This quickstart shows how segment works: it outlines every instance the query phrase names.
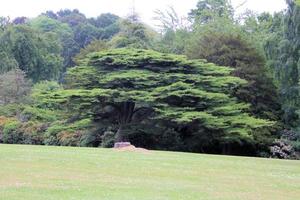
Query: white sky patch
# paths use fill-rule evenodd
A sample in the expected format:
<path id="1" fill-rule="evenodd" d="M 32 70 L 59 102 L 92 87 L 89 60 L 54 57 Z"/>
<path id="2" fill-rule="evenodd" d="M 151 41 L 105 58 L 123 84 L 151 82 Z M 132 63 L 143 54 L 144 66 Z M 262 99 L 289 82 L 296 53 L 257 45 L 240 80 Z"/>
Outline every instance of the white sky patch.
<path id="1" fill-rule="evenodd" d="M 34 17 L 38 16 L 39 14 L 48 10 L 57 11 L 63 9 L 78 9 L 88 17 L 94 17 L 107 12 L 113 13 L 118 15 L 124 17 L 130 13 L 134 4 L 135 10 L 140 16 L 142 20 L 148 24 L 153 26 L 156 24 L 153 20 L 154 14 L 154 10 L 161 9 L 159 10 L 164 10 L 169 6 L 173 6 L 178 14 L 181 16 L 186 16 L 188 12 L 196 6 L 198 0 L 0 0 L 1 5 L 0 8 L 0 16 L 9 16 L 11 19 L 19 16 Z M 239 13 L 247 9 L 253 10 L 258 13 L 266 11 L 271 13 L 282 10 L 286 8 L 285 0 L 248 0 L 246 4 L 238 10 Z M 246 0 L 232 0 L 232 3 L 235 7 Z"/>

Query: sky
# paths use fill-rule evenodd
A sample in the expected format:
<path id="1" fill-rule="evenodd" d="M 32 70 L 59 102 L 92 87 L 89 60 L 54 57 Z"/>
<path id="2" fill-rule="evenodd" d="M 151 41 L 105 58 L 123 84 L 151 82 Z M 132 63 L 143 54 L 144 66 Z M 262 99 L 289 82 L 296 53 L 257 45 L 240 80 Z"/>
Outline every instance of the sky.
<path id="1" fill-rule="evenodd" d="M 58 11 L 58 10 L 67 8 L 70 9 L 78 9 L 88 17 L 94 17 L 107 12 L 113 13 L 123 17 L 127 16 L 131 12 L 134 4 L 135 11 L 140 15 L 141 20 L 150 25 L 154 26 L 156 22 L 153 19 L 155 10 L 165 10 L 169 6 L 173 6 L 178 14 L 181 16 L 185 16 L 189 11 L 195 7 L 198 0 L 0 0 L 1 5 L 0 8 L 0 16 L 8 16 L 12 18 L 19 16 L 34 17 L 38 16 L 39 14 L 48 10 Z M 251 9 L 258 13 L 266 11 L 272 13 L 286 8 L 285 0 L 247 0 L 247 3 L 238 9 L 238 12 L 242 12 L 246 9 Z M 246 0 L 231 0 L 234 7 L 236 7 Z"/>

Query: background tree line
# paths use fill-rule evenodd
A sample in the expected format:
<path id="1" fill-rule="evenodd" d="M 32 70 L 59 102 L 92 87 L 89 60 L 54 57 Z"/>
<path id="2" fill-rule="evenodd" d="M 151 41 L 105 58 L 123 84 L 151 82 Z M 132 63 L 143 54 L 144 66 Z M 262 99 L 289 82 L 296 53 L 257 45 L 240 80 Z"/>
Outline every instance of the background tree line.
<path id="1" fill-rule="evenodd" d="M 300 7 L 292 0 L 287 1 L 288 9 L 272 15 L 268 13 L 257 14 L 248 11 L 238 17 L 229 0 L 199 0 L 195 9 L 191 10 L 187 20 L 182 20 L 173 8 L 156 11 L 155 18 L 161 22 L 160 33 L 140 21 L 137 15 L 133 14 L 124 19 L 109 13 L 93 18 L 88 18 L 77 10 L 62 10 L 56 13 L 48 11 L 33 19 L 22 17 L 11 20 L 0 17 L 0 98 L 0 141 L 7 143 L 18 143 L 83 146 L 112 146 L 119 129 L 120 119 L 116 119 L 117 102 L 128 102 L 121 107 L 128 113 L 134 100 L 135 106 L 144 108 L 123 120 L 122 134 L 135 145 L 155 149 L 176 150 L 197 152 L 269 156 L 284 158 L 292 158 L 297 156 L 300 149 L 299 114 L 299 75 L 298 70 L 300 63 L 299 55 L 300 49 Z M 162 82 L 155 80 L 149 69 L 123 70 L 109 63 L 122 62 L 117 59 L 123 55 L 123 59 L 133 64 L 142 63 L 149 65 L 145 60 L 131 59 L 134 49 L 155 50 L 144 52 L 153 62 L 157 62 L 157 70 L 163 72 L 169 64 L 176 60 L 182 62 L 181 57 L 163 57 L 170 54 L 184 55 L 193 60 L 206 59 L 198 62 L 202 67 L 207 62 L 232 68 L 229 75 L 223 67 L 216 68 L 217 72 L 208 75 L 214 67 L 206 68 L 191 80 L 186 79 L 186 72 L 180 71 L 178 64 L 172 64 L 175 74 L 167 74 L 160 78 L 171 86 L 163 88 Z M 97 56 L 92 52 L 109 52 L 117 57 L 100 54 L 101 65 L 95 60 Z M 110 107 L 103 103 L 103 97 L 117 95 L 118 100 L 112 97 Z M 151 92 L 157 90 L 156 94 L 140 92 L 152 84 Z M 106 72 L 98 69 L 106 65 L 115 67 Z M 135 124 L 135 118 L 141 119 L 145 115 L 152 116 Z M 120 49 L 128 55 L 119 54 L 112 49 Z M 134 99 L 123 99 L 130 93 Z M 232 100 L 225 100 L 225 95 L 229 95 Z M 231 117 L 228 123 L 223 116 Z M 185 60 L 187 66 L 195 65 Z M 237 122 L 233 115 L 243 120 Z M 247 80 L 237 84 L 236 80 Z M 98 92 L 97 88 L 108 90 Z M 170 80 L 175 80 L 172 88 Z M 165 93 L 173 95 L 163 97 Z M 188 106 L 192 110 L 183 110 Z M 155 95 L 162 97 L 157 100 Z M 64 108 L 59 107 L 64 102 Z M 136 57 L 141 53 L 135 52 Z M 177 90 L 183 93 L 177 94 Z"/>

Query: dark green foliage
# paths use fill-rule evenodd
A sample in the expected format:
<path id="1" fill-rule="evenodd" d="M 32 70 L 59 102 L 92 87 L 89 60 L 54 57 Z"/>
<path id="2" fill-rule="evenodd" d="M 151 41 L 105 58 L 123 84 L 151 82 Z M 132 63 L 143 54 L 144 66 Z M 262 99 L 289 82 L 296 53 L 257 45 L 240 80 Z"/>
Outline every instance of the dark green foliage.
<path id="1" fill-rule="evenodd" d="M 94 40 L 101 38 L 101 30 L 98 30 L 96 27 L 89 24 L 81 24 L 77 25 L 74 31 L 74 38 L 76 42 L 79 46 L 81 48 L 85 47 L 86 46 L 92 42 Z"/>
<path id="2" fill-rule="evenodd" d="M 187 54 L 192 58 L 204 58 L 211 62 L 215 63 L 222 66 L 229 66 L 235 69 L 233 75 L 247 80 L 249 83 L 235 92 L 236 96 L 240 99 L 251 104 L 251 111 L 254 115 L 268 119 L 275 120 L 280 120 L 280 106 L 275 86 L 272 81 L 273 81 L 266 68 L 264 57 L 252 46 L 243 37 L 237 33 L 223 32 L 217 32 L 213 29 L 209 29 L 205 32 L 198 34 L 200 36 L 198 40 L 191 40 L 191 44 L 187 49 Z"/>
<path id="3" fill-rule="evenodd" d="M 101 37 L 97 39 L 109 39 L 119 32 L 120 30 L 119 23 L 120 17 L 110 13 L 104 13 L 106 14 L 102 14 L 96 18 L 92 18 L 88 19 L 90 23 L 91 24 L 99 29 L 101 33 Z"/>
<path id="4" fill-rule="evenodd" d="M 5 51 L 1 51 L 0 54 L 0 72 L 1 74 L 9 71 L 12 69 L 16 69 L 18 67 L 18 63 L 17 62 L 13 56 L 14 55 L 10 55 L 10 53 Z"/>
<path id="5" fill-rule="evenodd" d="M 39 108 L 33 106 L 21 104 L 9 104 L 0 107 L 0 114 L 1 116 L 10 117 L 14 117 L 18 119 L 19 121 L 24 122 L 32 121 L 45 122 L 52 122 L 57 120 L 60 119 L 61 114 L 59 111 L 55 111 L 55 112 L 50 110 Z"/>
<path id="6" fill-rule="evenodd" d="M 0 137 L 3 133 L 2 140 L 2 142 L 10 144 L 39 144 L 37 145 L 43 144 L 43 132 L 46 127 L 45 124 L 40 123 L 36 122 L 26 122 L 26 123 L 18 121 L 14 119 L 10 119 L 12 120 L 7 120 L 6 123 L 1 125 L 0 128 Z"/>
<path id="7" fill-rule="evenodd" d="M 248 83 L 234 91 L 233 95 L 239 99 L 250 104 L 250 112 L 257 117 L 278 122 L 273 126 L 255 131 L 254 132 L 256 144 L 246 140 L 243 142 L 255 147 L 246 147 L 249 149 L 265 149 L 264 151 L 268 151 L 266 147 L 271 144 L 273 139 L 279 136 L 279 131 L 283 126 L 281 122 L 281 107 L 278 94 L 270 72 L 267 67 L 264 56 L 256 43 L 252 42 L 252 38 L 250 38 L 244 34 L 240 26 L 234 24 L 231 20 L 216 18 L 207 24 L 197 25 L 193 33 L 189 43 L 186 48 L 186 54 L 192 58 L 202 58 L 222 66 L 229 66 L 234 69 L 232 75 L 248 80 Z M 242 143 L 236 143 L 238 147 Z"/>
<path id="8" fill-rule="evenodd" d="M 267 65 L 273 74 L 275 82 L 279 89 L 279 94 L 278 101 L 281 102 L 283 111 L 282 116 L 285 130 L 281 132 L 298 132 L 299 117 L 298 113 L 299 107 L 299 83 L 298 69 L 297 65 L 299 65 L 299 38 L 300 34 L 299 29 L 300 11 L 299 6 L 295 5 L 296 1 L 293 0 L 287 1 L 288 5 L 288 10 L 285 12 L 275 13 L 273 16 L 265 13 L 257 16 L 251 16 L 247 18 L 244 27 L 246 32 L 251 32 L 252 40 L 258 46 L 262 46 L 267 59 Z M 291 147 L 294 142 L 297 143 L 295 140 L 283 139 L 283 142 L 278 142 L 277 147 L 287 147 L 284 145 L 280 145 L 288 143 Z"/>
<path id="9" fill-rule="evenodd" d="M 45 124 L 31 121 L 32 122 L 25 122 L 25 123 L 13 118 L 9 118 L 1 117 L 0 120 L 0 141 L 11 144 L 42 144 L 43 140 L 43 131 L 45 130 L 46 126 Z"/>
<path id="10" fill-rule="evenodd" d="M 44 109 L 43 109 L 27 106 L 26 105 L 20 114 L 20 117 L 22 121 L 31 121 L 48 122 L 52 122 L 58 119 L 58 114 L 59 113 Z"/>
<path id="11" fill-rule="evenodd" d="M 262 14 L 256 18 L 250 15 L 245 18 L 242 25 L 233 19 L 233 10 L 229 1 L 223 1 L 214 0 L 210 1 L 199 1 L 196 9 L 192 10 L 190 16 L 193 20 L 193 25 L 191 30 L 188 29 L 184 30 L 167 31 L 160 45 L 162 51 L 168 52 L 183 53 L 194 59 L 204 59 L 222 66 L 228 66 L 234 68 L 232 75 L 239 77 L 249 82 L 231 93 L 242 101 L 250 104 L 250 112 L 257 117 L 277 121 L 276 125 L 253 132 L 256 142 L 255 146 L 251 141 L 247 140 L 243 141 L 245 147 L 247 142 L 251 147 L 246 148 L 258 149 L 257 145 L 266 150 L 266 146 L 271 143 L 274 138 L 278 137 L 279 131 L 282 127 L 281 118 L 282 112 L 277 89 L 270 71 L 264 57 L 262 41 L 267 38 L 269 29 L 278 29 L 269 21 L 272 17 L 266 14 Z M 236 142 L 237 146 L 243 146 L 243 143 Z M 260 144 L 268 144 L 265 146 Z"/>
<path id="12" fill-rule="evenodd" d="M 287 125 L 294 126 L 298 126 L 296 120 L 298 120 L 297 111 L 300 105 L 299 102 L 299 74 L 298 70 L 300 61 L 300 33 L 299 29 L 300 21 L 300 6 L 297 6 L 294 1 L 289 1 L 289 8 L 287 14 L 284 19 L 283 24 L 283 31 L 275 32 L 274 36 L 269 39 L 266 47 L 268 59 L 272 61 L 270 64 L 274 71 L 279 83 L 280 89 L 281 98 L 285 112 L 285 116 L 284 118 Z M 278 49 L 277 51 L 272 49 Z"/>
<path id="13" fill-rule="evenodd" d="M 18 67 L 25 72 L 27 76 L 35 82 L 42 80 L 49 80 L 58 78 L 62 69 L 62 60 L 60 56 L 60 47 L 56 40 L 49 35 L 40 34 L 27 26 L 20 25 L 10 27 L 1 35 L 0 40 L 0 53 L 4 58 L 4 62 L 0 70 L 1 71 L 11 70 L 8 68 Z"/>
<path id="14" fill-rule="evenodd" d="M 144 147 L 148 149 L 166 150 L 177 151 L 191 151 L 185 144 L 182 135 L 183 133 L 179 130 L 177 130 L 178 126 L 173 123 L 169 123 L 158 120 L 153 120 L 153 119 L 141 124 L 136 124 L 132 125 L 128 136 L 131 142 L 135 145 Z M 200 150 L 194 149 L 196 153 Z M 197 143 L 204 142 L 202 141 L 198 141 Z M 190 142 L 189 145 L 193 145 Z"/>
<path id="15" fill-rule="evenodd" d="M 82 136 L 83 134 L 84 136 L 86 130 L 91 126 L 91 122 L 90 119 L 83 119 L 72 123 L 60 122 L 56 122 L 54 123 L 46 130 L 44 139 L 43 143 L 47 145 L 55 145 L 74 146 L 80 146 L 80 140 Z"/>
<path id="16" fill-rule="evenodd" d="M 60 41 L 62 48 L 60 52 L 61 55 L 64 59 L 64 68 L 73 65 L 72 58 L 75 54 L 79 52 L 80 47 L 79 46 L 76 42 L 74 38 L 74 34 L 72 29 L 68 26 L 68 24 L 60 22 L 60 21 L 44 16 L 40 16 L 36 18 L 35 18 L 30 21 L 30 26 L 31 26 L 35 29 L 45 33 L 52 34 L 54 34 L 56 38 Z"/>
<path id="17" fill-rule="evenodd" d="M 149 27 L 139 21 L 138 17 L 135 13 L 124 19 L 109 13 L 100 15 L 96 18 L 88 18 L 77 10 L 62 10 L 58 12 L 49 11 L 33 19 L 19 17 L 12 21 L 7 18 L 0 18 L 0 80 L 1 88 L 0 111 L 0 142 L 10 143 L 102 147 L 112 147 L 115 142 L 128 140 L 134 145 L 152 149 L 247 155 L 270 155 L 269 144 L 280 145 L 280 151 L 289 147 L 293 151 L 300 150 L 298 129 L 299 91 L 298 62 L 299 56 L 299 8 L 294 0 L 289 1 L 289 11 L 274 14 L 263 13 L 258 15 L 251 12 L 244 13 L 241 19 L 234 19 L 234 12 L 229 0 L 199 0 L 196 8 L 189 13 L 190 24 L 181 19 L 172 7 L 164 13 L 157 11 L 158 17 L 162 24 L 162 37 Z M 22 69 L 31 80 L 36 83 L 30 96 L 27 81 L 16 86 L 18 93 L 21 86 L 28 89 L 24 94 L 11 92 L 13 83 L 8 81 L 10 77 L 8 71 Z M 283 102 L 285 129 L 281 134 L 278 130 L 282 128 L 279 99 Z M 166 53 L 184 54 L 196 60 L 189 60 L 185 57 Z M 286 133 L 292 132 L 295 137 L 285 137 Z M 14 94 L 13 101 L 3 101 Z M 281 141 L 273 143 L 275 136 Z M 281 98 L 276 94 L 278 86 Z M 43 80 L 58 80 L 61 85 L 56 82 Z M 163 53 L 147 50 L 138 49 L 152 49 Z"/>
<path id="18" fill-rule="evenodd" d="M 296 1 L 288 1 L 288 9 L 286 13 L 279 13 L 273 16 L 269 30 L 268 28 L 269 34 L 264 44 L 264 48 L 268 62 L 268 66 L 272 69 L 278 85 L 279 87 L 280 99 L 284 111 L 283 116 L 284 124 L 286 129 L 282 131 L 281 141 L 279 141 L 276 149 L 278 150 L 282 147 L 286 148 L 286 145 L 293 148 L 292 151 L 296 151 L 295 155 L 299 154 L 299 150 L 297 146 L 299 146 L 299 138 L 295 137 L 285 137 L 285 133 L 294 133 L 295 135 L 299 135 L 299 95 L 299 74 L 298 70 L 300 61 L 300 39 L 299 25 L 300 15 L 300 6 L 296 4 Z"/>
<path id="19" fill-rule="evenodd" d="M 67 67 L 74 66 L 73 58 L 79 53 L 80 49 L 85 47 L 95 40 L 104 39 L 109 39 L 119 32 L 120 28 L 118 22 L 119 17 L 111 14 L 103 14 L 96 18 L 86 18 L 84 14 L 81 13 L 77 10 L 70 10 L 62 10 L 56 13 L 49 11 L 38 17 L 30 20 L 30 25 L 36 29 L 48 33 L 54 33 L 59 40 L 63 48 L 61 54 L 64 59 L 64 73 Z"/>
<path id="20" fill-rule="evenodd" d="M 56 13 L 56 16 L 58 20 L 64 23 L 67 23 L 71 28 L 75 27 L 80 24 L 86 23 L 87 21 L 87 20 L 84 14 L 79 12 L 79 10 L 75 9 L 74 10 L 64 9 L 65 10 L 61 10 Z"/>
<path id="21" fill-rule="evenodd" d="M 71 119 L 68 115 L 58 110 L 55 111 L 33 107 L 26 105 L 12 105 L 3 107 L 0 110 L 1 117 L 0 118 L 0 142 L 15 144 L 36 144 L 53 145 L 76 146 L 92 146 L 88 144 L 96 141 L 90 141 L 87 140 L 92 130 L 93 126 L 90 119 L 75 119 L 75 121 L 69 121 L 65 119 Z"/>
<path id="22" fill-rule="evenodd" d="M 116 15 L 109 13 L 104 13 L 106 14 L 102 14 L 96 18 L 93 18 L 89 19 L 90 23 L 99 28 L 106 28 L 117 22 L 119 19 L 120 18 Z"/>
<path id="23" fill-rule="evenodd" d="M 23 140 L 23 136 L 22 131 L 21 133 L 19 129 L 18 131 L 19 126 L 21 125 L 20 122 L 15 121 L 11 121 L 6 124 L 5 125 L 3 128 L 3 137 L 2 139 L 4 143 L 13 144 L 21 144 L 24 139 Z"/>
<path id="24" fill-rule="evenodd" d="M 111 124 L 119 123 L 116 141 L 127 140 L 129 135 L 124 133 L 130 128 L 130 124 L 138 122 L 143 124 L 144 118 L 157 119 L 169 121 L 179 125 L 189 125 L 197 122 L 197 127 L 220 133 L 219 137 L 229 140 L 229 138 L 246 138 L 253 139 L 252 130 L 273 124 L 271 122 L 251 117 L 244 111 L 249 107 L 242 103 L 237 103 L 236 99 L 230 96 L 230 90 L 246 82 L 242 80 L 231 76 L 232 69 L 225 67 L 220 67 L 198 60 L 188 60 L 183 56 L 179 56 L 168 54 L 163 54 L 153 51 L 129 49 L 117 49 L 91 54 L 86 62 L 87 66 L 81 66 L 70 69 L 66 77 L 66 85 L 68 89 L 54 92 L 42 92 L 39 96 L 45 104 L 52 105 L 56 103 L 67 105 L 87 116 L 93 116 L 95 120 L 109 120 Z"/>
<path id="25" fill-rule="evenodd" d="M 106 130 L 101 138 L 102 139 L 101 146 L 103 147 L 110 148 L 114 146 L 115 140 L 115 133 L 113 131 L 109 130 L 107 130 L 107 132 Z"/>

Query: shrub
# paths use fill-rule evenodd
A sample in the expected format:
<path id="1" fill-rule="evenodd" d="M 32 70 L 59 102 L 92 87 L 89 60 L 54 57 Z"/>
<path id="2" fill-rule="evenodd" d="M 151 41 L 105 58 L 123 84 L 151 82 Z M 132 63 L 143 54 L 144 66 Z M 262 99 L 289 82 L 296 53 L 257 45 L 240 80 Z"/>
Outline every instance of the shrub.
<path id="1" fill-rule="evenodd" d="M 44 143 L 47 145 L 64 145 L 79 146 L 80 144 L 81 137 L 78 137 L 78 132 L 76 131 L 83 131 L 89 129 L 91 126 L 91 120 L 89 119 L 83 119 L 70 124 L 63 122 L 56 122 L 51 125 L 47 130 L 45 134 Z M 76 144 L 76 145 L 73 144 L 77 143 Z"/>
<path id="2" fill-rule="evenodd" d="M 280 139 L 279 140 L 275 140 L 272 146 L 270 147 L 271 155 L 274 158 L 287 159 L 291 159 L 296 157 L 295 150 L 294 152 L 293 148 L 288 140 Z"/>
<path id="3" fill-rule="evenodd" d="M 47 130 L 45 134 L 45 137 L 43 142 L 45 143 L 43 144 L 50 145 L 59 145 L 59 139 L 57 138 L 57 134 L 58 134 L 66 129 L 67 129 L 65 125 L 57 122 L 56 122 L 50 126 Z"/>
<path id="4" fill-rule="evenodd" d="M 23 134 L 20 130 L 19 128 L 21 125 L 21 123 L 17 121 L 11 121 L 7 123 L 6 123 L 3 128 L 3 141 L 4 143 L 13 144 L 22 144 L 24 140 L 24 138 Z"/>
<path id="5" fill-rule="evenodd" d="M 296 130 L 283 130 L 281 134 L 281 140 L 288 144 L 288 145 L 292 147 L 292 151 L 294 152 L 292 158 L 300 159 L 300 130 L 298 129 L 294 129 Z"/>
<path id="6" fill-rule="evenodd" d="M 36 121 L 51 122 L 57 120 L 59 115 L 61 115 L 61 114 L 59 110 L 54 111 L 46 109 L 43 109 L 28 105 L 18 104 L 9 104 L 1 106 L 0 107 L 0 116 L 10 117 L 14 117 L 18 119 L 22 122 L 32 121 Z"/>
<path id="7" fill-rule="evenodd" d="M 97 147 L 101 144 L 102 138 L 102 137 L 98 130 L 89 130 L 84 132 L 86 133 L 82 135 L 80 142 L 80 146 L 89 147 Z"/>
<path id="8" fill-rule="evenodd" d="M 80 140 L 83 133 L 81 133 L 83 132 L 78 130 L 73 132 L 67 131 L 63 131 L 58 134 L 57 137 L 60 145 L 65 146 L 80 146 Z"/>
<path id="9" fill-rule="evenodd" d="M 299 140 L 297 141 L 292 141 L 291 143 L 295 151 L 300 153 L 300 141 Z"/>
<path id="10" fill-rule="evenodd" d="M 43 123 L 30 121 L 31 122 L 23 123 L 21 127 L 21 131 L 23 132 L 24 140 L 24 144 L 29 144 L 42 145 L 43 143 L 45 131 L 47 129 L 48 125 L 47 123 Z"/>
<path id="11" fill-rule="evenodd" d="M 106 148 L 110 148 L 114 146 L 115 140 L 115 136 L 114 132 L 113 132 L 110 130 L 107 131 L 106 130 L 101 138 L 102 140 L 101 146 Z"/>
<path id="12" fill-rule="evenodd" d="M 15 121 L 15 119 L 2 116 L 0 116 L 0 143 L 3 142 L 3 131 L 5 124 L 6 124 L 12 121 Z"/>

